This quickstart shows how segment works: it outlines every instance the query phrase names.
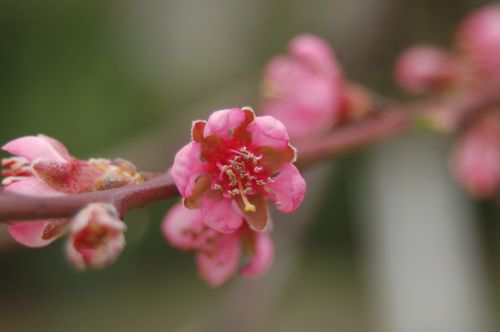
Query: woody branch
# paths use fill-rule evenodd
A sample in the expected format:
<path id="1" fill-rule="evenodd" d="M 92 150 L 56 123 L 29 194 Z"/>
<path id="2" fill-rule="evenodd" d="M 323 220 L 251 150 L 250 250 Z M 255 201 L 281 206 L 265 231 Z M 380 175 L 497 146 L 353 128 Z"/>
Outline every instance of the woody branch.
<path id="1" fill-rule="evenodd" d="M 130 185 L 115 189 L 54 197 L 42 197 L 19 195 L 0 191 L 0 221 L 13 220 L 33 220 L 45 218 L 66 218 L 72 216 L 91 202 L 105 202 L 113 204 L 123 216 L 129 210 L 140 208 L 179 195 L 177 189 L 168 173 L 150 176 L 148 181 L 142 184 Z M 370 116 L 361 121 L 342 126 L 324 135 L 295 143 L 299 152 L 298 167 L 303 170 L 340 154 L 356 150 L 375 143 L 403 132 L 411 126 L 413 118 L 426 113 L 428 107 L 435 107 L 435 101 L 425 100 L 409 106 L 402 106 L 395 103 L 387 104 L 373 109 Z M 457 128 L 463 127 L 472 117 L 494 105 L 500 104 L 500 91 L 486 91 L 482 93 L 457 95 L 447 99 L 455 110 Z"/>

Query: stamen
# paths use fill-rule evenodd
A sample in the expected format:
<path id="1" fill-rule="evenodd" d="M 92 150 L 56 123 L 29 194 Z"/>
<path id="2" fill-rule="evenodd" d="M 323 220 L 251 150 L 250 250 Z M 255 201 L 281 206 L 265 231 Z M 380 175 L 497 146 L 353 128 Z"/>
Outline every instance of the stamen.
<path id="1" fill-rule="evenodd" d="M 245 205 L 244 208 L 245 212 L 256 212 L 256 208 L 255 205 L 251 204 L 246 196 L 245 191 L 243 188 L 241 181 L 238 178 L 238 183 L 240 194 Z"/>

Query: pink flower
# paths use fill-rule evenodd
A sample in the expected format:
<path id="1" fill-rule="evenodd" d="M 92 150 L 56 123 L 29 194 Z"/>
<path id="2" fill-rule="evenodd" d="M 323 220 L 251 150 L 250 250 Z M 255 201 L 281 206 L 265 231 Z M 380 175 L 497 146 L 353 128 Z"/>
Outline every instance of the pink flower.
<path id="1" fill-rule="evenodd" d="M 488 198 L 494 196 L 500 189 L 500 116 L 497 112 L 485 116 L 472 126 L 460 140 L 456 148 L 453 156 L 452 165 L 453 171 L 457 178 L 468 191 L 477 198 Z"/>
<path id="2" fill-rule="evenodd" d="M 469 56 L 473 66 L 486 78 L 495 80 L 496 82 L 500 82 L 500 4 L 493 4 L 481 8 L 473 12 L 462 22 L 458 30 L 457 36 L 458 46 Z"/>
<path id="3" fill-rule="evenodd" d="M 21 138 L 11 141 L 2 147 L 3 150 L 16 156 L 2 160 L 2 175 L 5 177 L 2 183 L 5 187 L 5 191 L 20 194 L 36 196 L 52 196 L 63 195 L 63 193 L 57 191 L 39 178 L 33 175 L 32 163 L 38 160 L 47 160 L 59 162 L 65 162 L 71 158 L 66 149 L 61 143 L 49 137 L 42 135 L 36 137 L 30 136 Z M 12 237 L 18 242 L 29 247 L 40 247 L 48 245 L 63 234 L 66 228 L 67 220 L 63 219 L 56 220 L 51 219 L 49 220 L 38 220 L 30 221 L 8 222 L 8 230 Z"/>
<path id="4" fill-rule="evenodd" d="M 297 168 L 291 164 L 296 159 L 296 152 L 290 144 L 286 128 L 281 122 L 270 116 L 255 117 L 253 111 L 248 108 L 234 108 L 214 112 L 207 121 L 195 121 L 192 130 L 192 141 L 181 149 L 176 155 L 171 171 L 172 177 L 184 199 L 185 206 L 193 209 L 201 209 L 203 221 L 208 226 L 224 233 L 230 233 L 240 229 L 244 217 L 253 230 L 263 230 L 267 227 L 269 218 L 266 199 L 276 202 L 278 209 L 284 212 L 292 212 L 302 203 L 306 187 L 305 182 Z"/>
<path id="5" fill-rule="evenodd" d="M 115 261 L 125 246 L 125 242 L 124 233 L 126 229 L 126 225 L 119 219 L 117 211 L 113 205 L 105 203 L 94 203 L 89 205 L 78 213 L 72 220 L 69 227 L 70 233 L 66 248 L 66 251 L 69 262 L 77 269 L 81 270 L 89 268 L 98 269 L 108 266 Z"/>
<path id="6" fill-rule="evenodd" d="M 454 57 L 445 50 L 434 46 L 426 45 L 420 45 L 409 48 L 400 55 L 395 68 L 395 76 L 400 86 L 409 92 L 418 94 L 438 91 L 449 86 L 453 82 L 456 77 L 456 71 L 454 67 Z"/>
<path id="7" fill-rule="evenodd" d="M 272 59 L 265 68 L 263 76 L 263 97 L 260 107 L 263 113 L 271 115 L 282 121 L 286 126 L 292 138 L 298 138 L 326 130 L 341 119 L 344 110 L 343 80 L 340 67 L 330 46 L 326 41 L 317 36 L 304 34 L 296 37 L 289 43 L 287 55 L 281 55 Z"/>
<path id="8" fill-rule="evenodd" d="M 204 224 L 202 209 L 194 210 L 187 209 L 181 204 L 176 204 L 165 217 L 162 224 L 162 233 L 171 245 L 182 250 L 196 252 L 196 263 L 201 277 L 213 286 L 220 286 L 237 271 L 242 254 L 242 248 L 246 248 L 251 255 L 250 261 L 240 270 L 240 274 L 249 278 L 259 277 L 269 269 L 272 263 L 274 255 L 274 248 L 270 236 L 264 232 L 255 232 L 243 223 L 237 231 L 229 234 L 220 233 Z"/>
<path id="9" fill-rule="evenodd" d="M 2 182 L 7 192 L 36 196 L 52 196 L 108 189 L 134 183 L 142 182 L 143 178 L 131 163 L 121 160 L 92 159 L 88 161 L 78 160 L 71 156 L 64 145 L 53 138 L 44 135 L 20 137 L 7 143 L 1 148 L 15 156 L 2 160 L 2 174 L 4 178 Z M 66 219 L 58 220 L 43 220 L 15 222 L 9 222 L 9 232 L 16 241 L 28 247 L 39 247 L 47 245 L 63 234 L 67 223 Z"/>

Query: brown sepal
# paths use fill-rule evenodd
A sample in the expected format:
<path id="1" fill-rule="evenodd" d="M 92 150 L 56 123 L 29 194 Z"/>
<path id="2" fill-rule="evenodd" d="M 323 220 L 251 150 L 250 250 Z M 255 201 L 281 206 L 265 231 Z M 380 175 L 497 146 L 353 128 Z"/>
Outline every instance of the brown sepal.
<path id="1" fill-rule="evenodd" d="M 259 195 L 247 196 L 247 198 L 255 207 L 255 212 L 249 212 L 245 211 L 245 205 L 241 197 L 236 200 L 240 209 L 244 216 L 244 218 L 247 222 L 250 228 L 256 231 L 264 231 L 267 227 L 269 223 L 269 212 L 268 205 L 266 200 L 263 196 Z"/>

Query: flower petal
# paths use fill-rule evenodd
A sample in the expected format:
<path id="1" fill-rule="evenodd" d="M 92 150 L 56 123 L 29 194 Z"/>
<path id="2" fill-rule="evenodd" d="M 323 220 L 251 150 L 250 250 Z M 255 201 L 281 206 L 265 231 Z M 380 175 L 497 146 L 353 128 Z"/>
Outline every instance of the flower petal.
<path id="1" fill-rule="evenodd" d="M 221 237 L 215 247 L 215 249 L 209 252 L 203 251 L 198 252 L 196 259 L 198 270 L 202 278 L 208 282 L 212 286 L 216 287 L 221 285 L 236 272 L 239 262 L 241 254 L 241 249 L 238 237 L 236 234 L 230 234 Z"/>
<path id="2" fill-rule="evenodd" d="M 341 69 L 329 44 L 327 41 L 317 36 L 308 34 L 303 34 L 294 38 L 290 43 L 288 49 L 290 55 L 312 67 L 313 69 L 337 76 L 341 77 Z"/>
<path id="3" fill-rule="evenodd" d="M 5 191 L 9 192 L 23 195 L 40 196 L 58 196 L 64 194 L 55 190 L 41 180 L 35 177 L 26 177 L 21 180 L 13 182 L 6 187 Z"/>
<path id="4" fill-rule="evenodd" d="M 200 144 L 195 142 L 190 142 L 177 152 L 170 172 L 175 183 L 179 191 L 183 197 L 187 197 L 191 196 L 195 183 L 198 178 L 203 171 L 203 163 L 201 159 L 200 160 L 201 154 Z"/>
<path id="5" fill-rule="evenodd" d="M 177 204 L 171 208 L 164 218 L 161 227 L 162 233 L 166 240 L 174 247 L 184 250 L 191 250 L 199 248 L 203 244 L 205 239 L 201 234 L 205 226 L 202 217 L 201 209 L 194 210 L 185 208 L 182 204 Z"/>
<path id="6" fill-rule="evenodd" d="M 269 186 L 272 190 L 274 195 L 273 200 L 275 200 L 277 207 L 280 211 L 287 212 L 291 212 L 298 208 L 302 202 L 306 191 L 306 183 L 299 171 L 293 164 L 285 164 L 282 168 L 280 173 Z"/>
<path id="7" fill-rule="evenodd" d="M 271 267 L 274 257 L 274 246 L 271 238 L 269 234 L 265 232 L 254 232 L 253 254 L 251 260 L 246 266 L 245 265 L 239 273 L 245 277 L 252 278 L 260 277 L 264 273 Z"/>
<path id="8" fill-rule="evenodd" d="M 46 136 L 40 135 L 38 136 L 25 136 L 11 141 L 4 145 L 2 149 L 14 155 L 26 158 L 27 160 L 31 162 L 37 159 L 51 160 L 61 162 L 65 162 L 71 159 L 65 147 L 59 142 L 52 138 Z"/>
<path id="9" fill-rule="evenodd" d="M 249 125 L 247 129 L 252 135 L 252 141 L 253 145 L 257 147 L 266 146 L 277 148 L 283 148 L 287 146 L 289 142 L 289 137 L 285 126 L 282 122 L 271 116 L 260 116 L 255 118 L 254 122 Z"/>
<path id="10" fill-rule="evenodd" d="M 202 215 L 204 223 L 208 226 L 222 233 L 231 233 L 237 230 L 243 223 L 242 217 L 237 209 L 233 204 L 233 200 L 223 198 L 219 200 L 214 200 L 210 195 L 204 195 L 201 200 Z"/>
<path id="11" fill-rule="evenodd" d="M 211 114 L 206 124 L 204 131 L 204 136 L 207 137 L 213 135 L 218 135 L 226 139 L 230 138 L 234 130 L 253 121 L 254 117 L 253 111 L 249 108 L 232 108 L 217 111 Z"/>
<path id="12" fill-rule="evenodd" d="M 46 246 L 62 235 L 66 229 L 67 221 L 68 220 L 63 219 L 59 220 L 47 220 L 25 221 L 9 222 L 8 229 L 11 236 L 19 243 L 25 246 L 35 248 Z"/>
<path id="13" fill-rule="evenodd" d="M 49 244 L 63 234 L 67 220 L 35 220 L 33 221 L 24 221 L 8 222 L 8 230 L 11 236 L 18 242 L 28 247 L 41 247 Z M 34 177 L 28 177 L 19 181 L 13 182 L 6 187 L 5 191 L 22 195 L 41 196 L 58 196 L 63 194 L 56 191 L 39 179 Z"/>

